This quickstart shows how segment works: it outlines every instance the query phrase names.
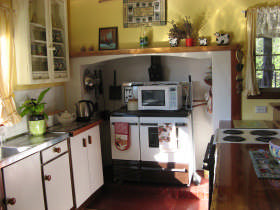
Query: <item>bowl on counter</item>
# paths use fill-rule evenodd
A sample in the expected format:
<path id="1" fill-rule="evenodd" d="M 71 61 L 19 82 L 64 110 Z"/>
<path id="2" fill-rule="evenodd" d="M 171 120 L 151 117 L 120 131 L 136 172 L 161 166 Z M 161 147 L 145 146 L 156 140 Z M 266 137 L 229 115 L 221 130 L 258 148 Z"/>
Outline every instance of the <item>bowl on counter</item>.
<path id="1" fill-rule="evenodd" d="M 58 122 L 62 124 L 69 124 L 76 120 L 76 115 L 73 113 L 69 113 L 68 111 L 64 111 L 66 112 L 63 112 L 59 114 L 56 115 Z"/>
<path id="2" fill-rule="evenodd" d="M 280 139 L 274 139 L 270 141 L 269 144 L 269 149 L 271 154 L 276 161 L 280 164 Z"/>

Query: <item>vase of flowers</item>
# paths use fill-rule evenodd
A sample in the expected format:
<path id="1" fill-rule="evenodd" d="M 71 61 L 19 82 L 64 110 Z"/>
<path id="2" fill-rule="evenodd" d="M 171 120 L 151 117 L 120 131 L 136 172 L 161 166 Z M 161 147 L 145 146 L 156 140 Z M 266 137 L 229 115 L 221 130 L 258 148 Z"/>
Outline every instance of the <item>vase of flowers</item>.
<path id="1" fill-rule="evenodd" d="M 188 47 L 193 46 L 192 30 L 192 24 L 190 20 L 190 17 L 185 17 L 183 25 L 184 29 L 185 36 L 186 40 L 186 46 Z"/>
<path id="2" fill-rule="evenodd" d="M 43 99 L 45 95 L 49 90 L 51 88 L 47 88 L 41 92 L 37 99 L 32 98 L 25 101 L 20 107 L 20 116 L 22 117 L 26 115 L 28 116 L 28 125 L 30 134 L 36 136 L 43 135 L 46 131 L 46 123 L 45 121 L 48 117 L 46 113 L 44 111 L 44 107 L 46 103 L 42 102 Z"/>

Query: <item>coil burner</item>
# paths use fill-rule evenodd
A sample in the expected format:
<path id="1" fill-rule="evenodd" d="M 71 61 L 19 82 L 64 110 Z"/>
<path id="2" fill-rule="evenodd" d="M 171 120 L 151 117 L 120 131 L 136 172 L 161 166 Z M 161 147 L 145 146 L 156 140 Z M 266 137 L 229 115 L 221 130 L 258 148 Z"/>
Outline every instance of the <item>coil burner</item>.
<path id="1" fill-rule="evenodd" d="M 243 134 L 244 132 L 240 130 L 226 130 L 225 129 L 224 134 L 232 134 L 230 135 L 237 134 Z"/>
<path id="2" fill-rule="evenodd" d="M 224 141 L 237 142 L 245 141 L 246 139 L 240 136 L 227 136 L 223 138 Z"/>

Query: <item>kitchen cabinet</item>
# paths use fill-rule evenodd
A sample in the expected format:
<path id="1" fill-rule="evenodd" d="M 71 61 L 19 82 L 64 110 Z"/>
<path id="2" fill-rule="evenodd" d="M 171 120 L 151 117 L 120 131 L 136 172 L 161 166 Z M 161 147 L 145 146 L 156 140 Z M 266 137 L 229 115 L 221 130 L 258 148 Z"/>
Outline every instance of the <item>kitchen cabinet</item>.
<path id="1" fill-rule="evenodd" d="M 102 159 L 101 151 L 100 134 L 99 126 L 95 126 L 87 131 L 86 133 L 88 140 L 88 157 L 90 180 L 90 191 L 91 193 L 96 191 L 97 190 L 102 186 L 104 182 L 103 178 Z"/>
<path id="2" fill-rule="evenodd" d="M 41 210 L 45 209 L 43 191 L 41 170 L 40 155 L 41 154 L 37 153 L 13 164 L 6 167 L 2 169 L 4 178 L 5 194 L 7 206 L 7 210 L 20 210 L 24 209 L 33 210 Z"/>
<path id="3" fill-rule="evenodd" d="M 66 140 L 48 149 L 41 152 L 42 156 L 42 160 L 44 161 L 44 157 L 54 157 L 43 165 L 44 181 L 46 200 L 48 210 L 65 209 L 71 209 L 73 206 L 72 190 L 71 185 L 71 180 L 69 162 L 69 156 L 67 148 L 67 142 Z M 65 150 L 66 147 L 66 152 Z"/>
<path id="4" fill-rule="evenodd" d="M 101 154 L 100 138 L 99 129 L 99 125 L 89 129 L 75 136 L 70 138 L 71 154 L 72 158 L 72 162 L 74 182 L 75 193 L 76 201 L 76 207 L 78 207 L 91 195 L 99 188 L 103 185 L 104 181 L 103 180 L 102 161 Z"/>
<path id="5" fill-rule="evenodd" d="M 17 73 L 17 84 L 32 84 L 56 82 L 63 82 L 69 80 L 69 59 L 67 23 L 67 0 L 13 0 L 13 7 L 16 11 L 15 16 L 15 49 Z"/>

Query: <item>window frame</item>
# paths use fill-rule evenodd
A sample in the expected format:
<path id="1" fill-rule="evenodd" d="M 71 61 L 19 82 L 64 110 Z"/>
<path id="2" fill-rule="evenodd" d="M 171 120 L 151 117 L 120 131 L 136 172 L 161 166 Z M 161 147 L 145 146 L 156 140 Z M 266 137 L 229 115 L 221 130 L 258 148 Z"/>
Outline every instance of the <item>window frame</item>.
<path id="1" fill-rule="evenodd" d="M 280 99 L 280 88 L 261 88 L 259 87 L 260 94 L 258 95 L 251 96 L 247 96 L 247 99 Z M 256 65 L 256 57 L 259 56 L 263 56 L 261 55 L 254 54 L 256 55 L 254 55 L 255 59 L 255 67 Z M 272 52 L 272 48 L 271 50 L 271 60 L 273 56 Z M 259 38 L 264 38 L 265 40 L 265 37 L 256 37 L 256 39 Z M 255 75 L 256 77 L 258 76 L 256 75 Z M 272 43 L 272 38 L 271 41 Z M 264 54 L 265 56 L 265 53 Z M 271 62 L 272 64 L 272 61 Z"/>

